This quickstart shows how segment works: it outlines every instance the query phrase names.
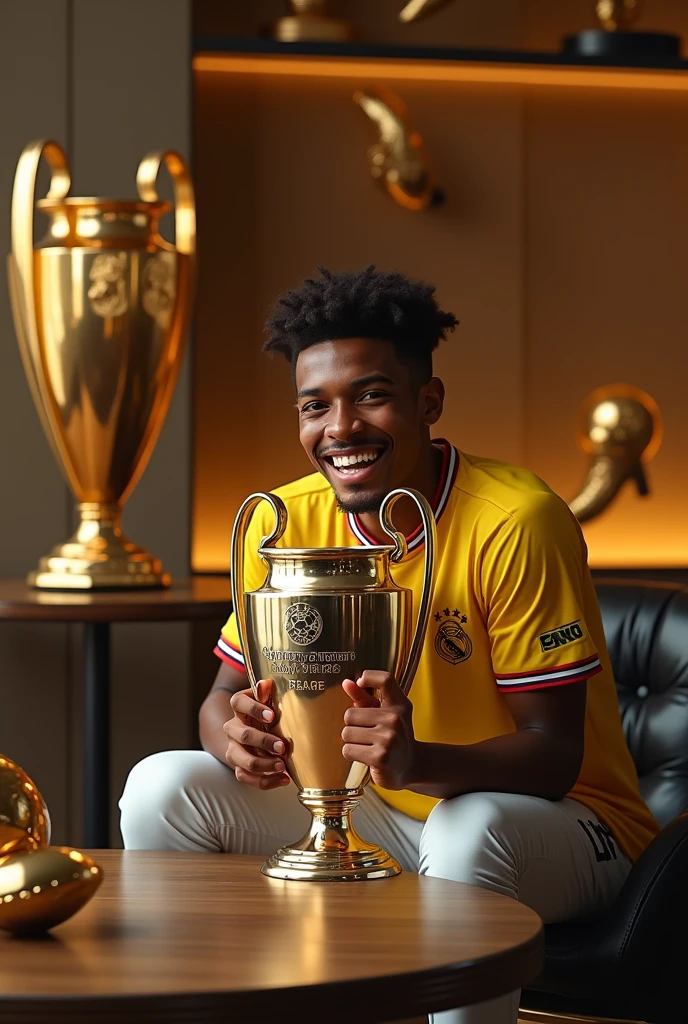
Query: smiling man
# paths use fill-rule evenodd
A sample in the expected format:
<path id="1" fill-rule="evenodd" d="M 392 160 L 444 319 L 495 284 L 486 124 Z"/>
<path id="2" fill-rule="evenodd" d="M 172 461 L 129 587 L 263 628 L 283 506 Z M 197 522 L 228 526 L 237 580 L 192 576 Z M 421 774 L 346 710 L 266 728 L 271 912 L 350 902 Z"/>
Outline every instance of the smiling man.
<path id="1" fill-rule="evenodd" d="M 370 765 L 372 780 L 356 813 L 361 837 L 381 844 L 405 869 L 485 887 L 531 905 L 547 923 L 599 914 L 613 901 L 633 862 L 657 829 L 639 794 L 636 774 L 623 738 L 613 678 L 581 530 L 565 503 L 532 473 L 494 460 L 472 456 L 430 434 L 442 415 L 445 388 L 432 371 L 432 352 L 457 323 L 453 315 L 439 310 L 432 287 L 369 267 L 357 274 L 322 274 L 279 300 L 265 348 L 289 359 L 297 397 L 300 441 L 316 473 L 275 490 L 288 507 L 289 523 L 282 543 L 289 547 L 339 547 L 389 542 L 379 525 L 378 510 L 387 492 L 401 485 L 418 489 L 432 504 L 438 528 L 437 577 L 433 615 L 409 698 L 392 677 L 371 667 L 359 679 L 342 682 L 353 703 L 341 723 L 344 756 Z M 201 751 L 158 753 L 134 767 L 120 803 L 125 847 L 269 854 L 304 832 L 309 820 L 285 771 L 283 743 L 262 728 L 274 713 L 250 694 L 233 616 L 223 630 L 215 652 L 223 662 L 200 714 Z M 395 525 L 407 535 L 409 556 L 394 572 L 396 583 L 413 590 L 417 608 L 422 582 L 422 536 L 418 514 L 410 501 L 395 506 Z M 516 1024 L 518 992 L 481 1005 L 435 1016 L 453 1024 Z M 271 510 L 264 503 L 254 515 L 247 539 L 246 590 L 259 589 L 266 573 L 256 549 L 271 527 Z"/>

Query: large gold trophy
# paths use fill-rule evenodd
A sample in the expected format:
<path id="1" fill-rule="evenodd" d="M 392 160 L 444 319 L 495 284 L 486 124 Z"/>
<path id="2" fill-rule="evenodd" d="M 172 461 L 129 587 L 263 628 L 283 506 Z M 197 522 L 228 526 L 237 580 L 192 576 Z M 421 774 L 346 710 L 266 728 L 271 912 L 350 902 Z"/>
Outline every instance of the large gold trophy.
<path id="1" fill-rule="evenodd" d="M 380 847 L 362 841 L 349 820 L 368 780 L 370 770 L 363 764 L 346 760 L 341 752 L 345 711 L 352 704 L 341 685 L 343 678 L 357 679 L 367 668 L 392 672 L 404 692 L 408 692 L 419 661 L 430 611 L 435 557 L 435 524 L 432 511 L 423 496 L 414 490 L 396 489 L 385 498 L 380 509 L 380 521 L 394 546 L 317 549 L 291 549 L 274 547 L 286 529 L 287 515 L 283 502 L 273 494 L 256 493 L 247 498 L 237 514 L 232 537 L 231 569 L 233 604 L 250 684 L 257 696 L 257 682 L 262 679 L 271 681 L 270 705 L 276 714 L 271 730 L 285 742 L 287 771 L 299 790 L 299 799 L 312 813 L 311 829 L 301 840 L 276 852 L 261 868 L 264 874 L 281 879 L 352 880 L 388 877 L 401 872 L 398 863 Z M 390 573 L 390 562 L 400 562 L 407 550 L 403 536 L 394 530 L 389 513 L 400 496 L 411 496 L 420 510 L 425 533 L 424 586 L 412 636 L 412 591 L 395 586 Z M 261 500 L 270 502 L 277 522 L 271 536 L 264 538 L 258 551 L 267 566 L 267 580 L 258 591 L 242 594 L 244 539 L 250 515 Z"/>
<path id="2" fill-rule="evenodd" d="M 37 141 L 25 148 L 17 166 L 12 203 L 12 254 L 7 262 L 14 319 L 24 366 L 39 415 L 58 462 L 78 500 L 80 521 L 74 536 L 42 559 L 28 581 L 41 589 L 81 589 L 164 586 L 170 581 L 159 560 L 124 537 L 120 524 L 122 507 L 142 474 L 163 426 L 181 364 L 191 295 L 195 239 L 195 210 L 192 184 L 184 160 L 173 151 L 157 151 L 143 158 L 137 173 L 138 200 L 67 197 L 71 177 L 65 153 L 54 141 Z M 176 245 L 163 240 L 158 231 L 159 219 L 171 206 L 159 199 L 155 181 L 163 163 L 174 181 L 176 212 Z M 34 205 L 49 217 L 47 234 L 36 246 L 33 239 L 34 201 L 37 173 L 43 156 L 53 172 L 47 197 Z"/>

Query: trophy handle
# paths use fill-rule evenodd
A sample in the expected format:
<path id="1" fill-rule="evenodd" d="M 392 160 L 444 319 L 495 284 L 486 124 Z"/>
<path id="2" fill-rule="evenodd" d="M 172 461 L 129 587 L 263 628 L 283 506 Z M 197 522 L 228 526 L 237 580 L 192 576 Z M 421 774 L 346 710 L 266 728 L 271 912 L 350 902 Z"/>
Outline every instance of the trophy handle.
<path id="1" fill-rule="evenodd" d="M 245 499 L 236 516 L 233 528 L 231 542 L 231 562 L 230 566 L 232 603 L 237 625 L 240 646 L 242 651 L 252 692 L 257 696 L 256 687 L 257 680 L 251 664 L 247 635 L 245 609 L 243 600 L 244 558 L 245 537 L 250 519 L 257 506 L 263 499 L 270 504 L 275 515 L 275 526 L 272 532 L 261 540 L 261 547 L 270 546 L 278 541 L 284 533 L 287 523 L 287 513 L 285 505 L 278 496 L 263 492 L 256 492 Z"/>
<path id="2" fill-rule="evenodd" d="M 380 520 L 383 530 L 395 541 L 395 547 L 390 557 L 393 562 L 398 563 L 405 557 L 407 548 L 404 536 L 394 529 L 391 519 L 392 507 L 401 496 L 411 497 L 418 507 L 424 528 L 425 542 L 423 588 L 415 629 L 410 648 L 408 660 L 397 682 L 403 692 L 408 693 L 419 663 L 430 613 L 434 585 L 436 540 L 436 526 L 433 513 L 427 501 L 420 492 L 409 488 L 397 488 L 389 493 L 383 501 L 380 510 Z"/>
<path id="3" fill-rule="evenodd" d="M 188 166 L 180 154 L 173 150 L 159 150 L 147 154 L 140 163 L 136 179 L 138 193 L 141 201 L 154 203 L 160 201 L 157 186 L 157 178 L 161 165 L 164 163 L 173 181 L 175 209 L 175 247 L 179 253 L 193 258 L 196 248 L 196 224 L 194 190 Z"/>
<path id="4" fill-rule="evenodd" d="M 13 188 L 11 212 L 11 253 L 7 259 L 9 293 L 21 358 L 31 393 L 45 433 L 58 463 L 72 485 L 69 472 L 70 462 L 62 445 L 60 431 L 53 428 L 54 406 L 49 390 L 44 387 L 43 376 L 39 371 L 41 364 L 40 346 L 34 299 L 35 295 L 34 264 L 34 206 L 37 174 L 42 157 L 46 159 L 51 171 L 50 185 L 46 199 L 61 200 L 68 194 L 71 182 L 67 157 L 59 144 L 52 140 L 34 140 L 25 147 L 18 161 Z"/>

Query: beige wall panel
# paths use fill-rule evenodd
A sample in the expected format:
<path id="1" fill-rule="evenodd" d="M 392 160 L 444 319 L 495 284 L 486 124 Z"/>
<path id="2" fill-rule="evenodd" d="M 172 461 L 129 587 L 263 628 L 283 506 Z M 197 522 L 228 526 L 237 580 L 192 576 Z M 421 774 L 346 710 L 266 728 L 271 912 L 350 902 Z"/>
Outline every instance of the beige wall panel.
<path id="1" fill-rule="evenodd" d="M 134 195 L 137 164 L 145 153 L 155 148 L 175 148 L 190 157 L 191 91 L 190 51 L 191 43 L 190 5 L 188 0 L 119 0 L 115 5 L 74 0 L 74 167 L 76 188 L 92 194 Z M 116 822 L 115 803 L 129 768 L 142 756 L 159 748 L 186 745 L 190 739 L 190 627 L 185 624 L 143 625 L 113 628 L 112 815 Z M 190 427 L 189 359 L 183 368 L 168 418 L 147 470 L 125 510 L 124 529 L 134 540 L 149 547 L 174 575 L 188 573 L 190 477 L 189 456 Z M 170 235 L 169 217 L 162 232 Z M 163 195 L 171 197 L 166 181 Z"/>
<path id="2" fill-rule="evenodd" d="M 2 257 L 0 296 L 0 522 L 0 577 L 22 577 L 53 544 L 64 539 L 68 527 L 67 491 L 35 411 L 16 344 L 6 284 L 4 258 L 10 247 L 10 200 L 16 164 L 22 148 L 33 138 L 48 136 L 67 142 L 67 3 L 62 0 L 25 0 L 3 5 L 0 38 L 0 79 L 4 100 L 0 108 L 0 136 L 3 140 L 0 161 L 0 250 Z M 69 702 L 67 629 L 61 626 L 0 623 L 0 750 L 14 758 L 33 776 L 49 804 L 56 842 L 66 841 L 68 829 L 69 748 Z"/>
<path id="3" fill-rule="evenodd" d="M 370 262 L 431 280 L 437 285 L 440 302 L 460 316 L 461 326 L 439 353 L 438 368 L 448 386 L 447 411 L 440 429 L 469 450 L 516 461 L 520 459 L 522 337 L 521 220 L 522 177 L 521 104 L 518 92 L 390 81 L 407 102 L 415 124 L 424 137 L 448 197 L 445 206 L 419 215 L 398 208 L 370 177 L 365 150 L 377 137 L 372 125 L 352 101 L 355 81 L 264 80 L 205 73 L 197 75 L 196 167 L 199 184 L 199 236 L 203 250 L 197 318 L 195 461 L 194 564 L 197 569 L 227 569 L 230 526 L 239 503 L 252 489 L 276 486 L 309 470 L 297 441 L 293 394 L 286 362 L 260 356 L 263 319 L 275 297 L 323 264 L 333 269 L 357 269 Z"/>
<path id="4" fill-rule="evenodd" d="M 658 402 L 665 419 L 664 443 L 648 472 L 653 496 L 641 500 L 629 486 L 603 516 L 585 527 L 593 565 L 684 566 L 688 558 L 688 483 L 685 470 L 685 440 L 688 430 L 685 391 L 688 368 L 686 345 L 688 254 L 685 243 L 688 232 L 688 138 L 685 131 L 688 99 L 681 95 L 533 93 L 528 103 L 528 208 L 526 453 L 528 463 L 565 497 L 572 498 L 582 481 L 585 464 L 574 443 L 573 428 L 577 409 L 590 389 L 620 380 L 646 389 Z"/>

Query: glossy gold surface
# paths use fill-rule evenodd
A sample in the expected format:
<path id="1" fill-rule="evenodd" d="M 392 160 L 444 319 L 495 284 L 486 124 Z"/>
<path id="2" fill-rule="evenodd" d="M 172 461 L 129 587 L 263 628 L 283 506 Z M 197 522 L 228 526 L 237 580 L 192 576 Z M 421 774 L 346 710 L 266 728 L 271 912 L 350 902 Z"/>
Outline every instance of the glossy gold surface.
<path id="1" fill-rule="evenodd" d="M 651 397 L 639 389 L 623 384 L 616 384 L 597 389 L 588 396 L 581 411 L 577 435 L 579 447 L 590 456 L 590 464 L 581 489 L 569 506 L 579 522 L 585 522 L 602 513 L 611 503 L 628 480 L 634 481 L 640 495 L 645 497 L 649 492 L 644 466 L 656 453 L 661 443 L 662 423 L 659 408 Z"/>
<path id="2" fill-rule="evenodd" d="M 7 262 L 14 318 L 26 374 L 39 415 L 56 457 L 78 501 L 80 523 L 73 537 L 44 557 L 28 581 L 39 588 L 82 589 L 168 585 L 169 578 L 157 559 L 125 538 L 120 525 L 121 510 L 145 468 L 165 420 L 181 364 L 191 296 L 195 237 L 194 194 L 186 165 L 178 154 L 167 150 L 151 153 L 142 160 L 137 175 L 138 200 L 67 198 L 71 178 L 65 154 L 55 142 L 38 141 L 25 148 L 17 166 L 12 203 L 12 255 Z M 159 236 L 159 219 L 170 207 L 158 197 L 156 179 L 163 164 L 172 176 L 175 190 L 175 246 Z M 33 241 L 34 194 L 39 164 L 44 156 L 53 172 L 47 197 L 34 205 L 48 217 L 47 233 L 35 247 Z"/>
<path id="3" fill-rule="evenodd" d="M 34 783 L 22 769 L 6 756 L 0 754 L 0 856 L 22 851 L 33 851 L 47 846 L 50 840 L 50 820 L 47 807 L 40 793 Z"/>
<path id="4" fill-rule="evenodd" d="M 42 849 L 32 853 L 15 853 L 0 859 L 0 929 L 23 935 L 42 933 L 58 925 L 72 916 L 94 895 L 102 881 L 102 870 L 89 856 L 66 846 Z"/>
<path id="5" fill-rule="evenodd" d="M 418 132 L 409 126 L 405 104 L 397 95 L 384 88 L 355 91 L 353 99 L 378 129 L 379 139 L 368 151 L 372 176 L 381 184 L 396 203 L 406 209 L 414 211 L 424 210 L 431 204 L 436 193 L 436 188 L 423 142 Z"/>
<path id="6" fill-rule="evenodd" d="M 307 41 L 345 41 L 354 39 L 356 34 L 353 28 L 348 22 L 328 15 L 326 0 L 290 0 L 287 4 L 292 13 L 279 19 L 273 27 L 273 34 L 276 39 L 284 42 Z"/>
<path id="7" fill-rule="evenodd" d="M 233 602 L 249 680 L 255 692 L 257 680 L 268 679 L 271 686 L 269 702 L 275 712 L 274 732 L 285 740 L 287 770 L 299 790 L 299 799 L 313 814 L 311 829 L 300 841 L 281 850 L 262 867 L 265 874 L 283 879 L 350 880 L 387 877 L 400 871 L 399 865 L 384 851 L 359 839 L 349 820 L 369 776 L 367 766 L 343 758 L 341 737 L 345 710 L 352 704 L 340 685 L 345 678 L 357 679 L 367 668 L 391 672 L 407 693 L 418 663 L 428 619 L 434 573 L 435 523 L 427 502 L 417 492 L 399 489 L 387 496 L 380 510 L 381 523 L 395 546 L 330 549 L 287 549 L 274 546 L 284 533 L 288 516 L 282 500 L 271 494 L 251 494 L 238 513 L 232 537 L 232 572 Z M 400 561 L 406 554 L 405 540 L 391 526 L 391 508 L 401 495 L 411 495 L 421 512 L 426 538 L 423 594 L 413 629 L 411 591 L 395 586 L 389 564 Z M 268 500 L 275 514 L 275 528 L 259 550 L 268 570 L 265 583 L 258 591 L 242 594 L 244 535 L 252 512 L 261 500 Z"/>

